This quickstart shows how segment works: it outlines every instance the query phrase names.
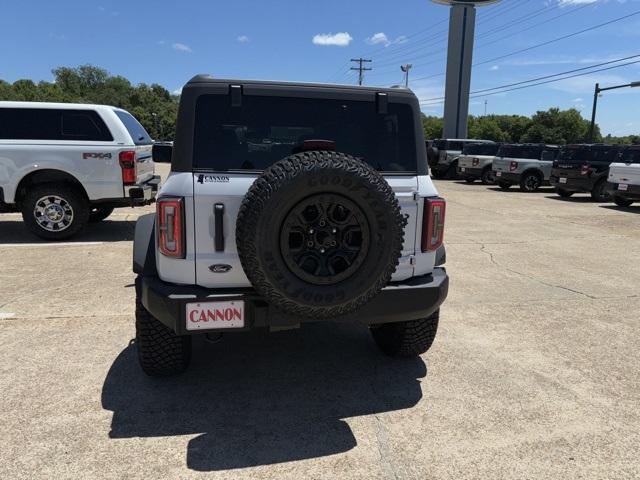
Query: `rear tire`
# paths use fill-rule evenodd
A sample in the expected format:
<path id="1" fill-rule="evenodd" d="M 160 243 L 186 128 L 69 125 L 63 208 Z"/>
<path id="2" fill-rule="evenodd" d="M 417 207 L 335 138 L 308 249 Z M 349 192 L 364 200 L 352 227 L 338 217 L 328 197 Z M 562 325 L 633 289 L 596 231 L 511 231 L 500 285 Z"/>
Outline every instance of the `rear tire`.
<path id="1" fill-rule="evenodd" d="M 465 182 L 470 184 L 475 182 L 475 178 L 469 177 L 464 178 Z"/>
<path id="2" fill-rule="evenodd" d="M 522 175 L 520 183 L 520 187 L 521 191 L 530 193 L 535 192 L 542 186 L 543 180 L 540 174 L 534 171 L 526 173 Z"/>
<path id="3" fill-rule="evenodd" d="M 632 205 L 634 201 L 618 196 L 614 196 L 613 199 L 614 203 L 618 206 L 623 207 L 628 207 Z"/>
<path id="4" fill-rule="evenodd" d="M 390 356 L 397 357 L 414 357 L 422 354 L 429 350 L 433 343 L 437 332 L 439 320 L 439 310 L 427 318 L 409 321 L 384 324 L 370 327 L 371 332 L 375 342 L 382 352 Z"/>
<path id="5" fill-rule="evenodd" d="M 491 168 L 485 168 L 482 173 L 481 176 L 481 182 L 486 185 L 490 185 L 495 183 L 495 176 Z"/>
<path id="6" fill-rule="evenodd" d="M 509 190 L 512 185 L 511 183 L 503 181 L 499 181 L 498 184 L 499 188 L 506 191 L 507 190 Z"/>
<path id="7" fill-rule="evenodd" d="M 102 207 L 98 206 L 91 208 L 88 223 L 97 223 L 107 218 L 113 213 L 114 209 L 113 207 Z"/>
<path id="8" fill-rule="evenodd" d="M 191 356 L 191 336 L 178 336 L 170 329 L 150 314 L 144 307 L 139 298 L 136 298 L 136 341 L 139 363 L 144 373 L 150 376 L 166 376 L 178 374 L 184 372 L 190 364 Z"/>
<path id="9" fill-rule="evenodd" d="M 591 192 L 591 196 L 594 201 L 599 202 L 607 202 L 611 200 L 610 196 L 606 192 L 606 182 L 604 178 L 597 182 Z"/>
<path id="10" fill-rule="evenodd" d="M 556 188 L 556 191 L 555 189 L 556 194 L 563 198 L 567 198 L 571 197 L 574 193 L 575 192 L 568 191 L 561 188 Z"/>
<path id="11" fill-rule="evenodd" d="M 24 223 L 30 231 L 41 238 L 48 240 L 62 240 L 74 236 L 83 229 L 89 219 L 89 204 L 83 194 L 76 188 L 70 185 L 62 183 L 56 184 L 38 184 L 27 192 L 22 204 L 22 214 Z"/>

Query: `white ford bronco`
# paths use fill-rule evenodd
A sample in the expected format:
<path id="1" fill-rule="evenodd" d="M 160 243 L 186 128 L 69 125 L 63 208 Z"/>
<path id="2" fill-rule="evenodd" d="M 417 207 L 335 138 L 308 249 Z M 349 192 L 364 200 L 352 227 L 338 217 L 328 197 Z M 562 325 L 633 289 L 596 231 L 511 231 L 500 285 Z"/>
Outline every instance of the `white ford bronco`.
<path id="1" fill-rule="evenodd" d="M 139 122 L 125 110 L 102 105 L 26 102 L 0 102 L 0 211 L 21 210 L 25 224 L 31 232 L 47 240 L 63 240 L 76 234 L 89 222 L 98 222 L 108 217 L 115 207 L 148 205 L 154 200 L 160 180 L 154 173 L 154 165 L 151 158 L 152 140 Z"/>
<path id="2" fill-rule="evenodd" d="M 414 356 L 425 352 L 435 339 L 440 307 L 449 292 L 443 241 L 445 206 L 429 178 L 418 98 L 409 90 L 343 86 L 223 80 L 197 75 L 182 90 L 174 147 L 156 144 L 153 155 L 156 162 L 171 162 L 171 171 L 158 196 L 156 215 L 141 216 L 136 225 L 133 267 L 136 278 L 136 342 L 140 366 L 149 376 L 181 373 L 190 363 L 191 336 L 262 328 L 273 330 L 295 328 L 308 321 L 359 321 L 368 325 L 379 348 L 391 356 Z"/>
<path id="3" fill-rule="evenodd" d="M 629 207 L 635 202 L 640 201 L 640 145 L 632 145 L 624 148 L 618 160 L 610 165 L 608 174 L 606 190 L 616 205 L 623 207 Z"/>

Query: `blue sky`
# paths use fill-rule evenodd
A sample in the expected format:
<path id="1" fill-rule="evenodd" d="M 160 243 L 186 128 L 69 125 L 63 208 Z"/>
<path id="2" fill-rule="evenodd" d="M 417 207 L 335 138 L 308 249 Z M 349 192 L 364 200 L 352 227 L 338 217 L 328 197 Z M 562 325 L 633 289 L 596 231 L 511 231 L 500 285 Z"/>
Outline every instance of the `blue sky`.
<path id="1" fill-rule="evenodd" d="M 444 73 L 448 9 L 425 0 L 384 1 L 380 0 L 229 0 L 221 1 L 77 0 L 9 2 L 5 0 L 0 18 L 0 78 L 9 81 L 25 78 L 52 80 L 51 68 L 92 63 L 136 82 L 159 83 L 175 92 L 195 73 L 210 73 L 218 77 L 355 83 L 356 78 L 349 70 L 348 59 L 359 56 L 373 59 L 373 70 L 366 75 L 365 84 L 386 86 L 402 82 L 400 63 L 414 63 L 411 86 L 422 100 L 442 96 Z M 640 0 L 504 0 L 499 4 L 479 9 L 474 61 L 479 63 L 640 10 Z M 640 53 L 640 15 L 549 45 L 474 67 L 471 90 L 478 90 L 557 73 Z M 488 113 L 527 114 L 554 106 L 563 108 L 576 107 L 589 117 L 594 84 L 598 81 L 604 86 L 640 80 L 640 63 L 634 65 L 545 85 L 486 97 Z M 606 134 L 640 134 L 640 89 L 626 89 L 608 93 L 601 99 L 598 120 Z M 485 97 L 472 98 L 471 114 L 483 114 Z M 424 104 L 425 114 L 441 114 L 441 105 Z"/>

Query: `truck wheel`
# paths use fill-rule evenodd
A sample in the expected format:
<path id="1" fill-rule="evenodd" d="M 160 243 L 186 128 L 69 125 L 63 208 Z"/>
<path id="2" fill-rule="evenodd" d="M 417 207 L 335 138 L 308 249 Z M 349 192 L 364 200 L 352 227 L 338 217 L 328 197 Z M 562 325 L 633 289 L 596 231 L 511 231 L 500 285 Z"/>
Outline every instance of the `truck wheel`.
<path id="1" fill-rule="evenodd" d="M 402 322 L 382 324 L 382 325 L 371 326 L 370 330 L 377 345 L 385 354 L 396 357 L 413 357 L 425 353 L 432 345 L 436 335 L 439 321 L 439 310 L 427 318 Z"/>
<path id="2" fill-rule="evenodd" d="M 494 184 L 495 182 L 495 176 L 492 169 L 490 168 L 486 168 L 482 171 L 481 178 L 481 182 L 486 185 Z"/>
<path id="3" fill-rule="evenodd" d="M 503 190 L 509 190 L 511 186 L 511 183 L 504 181 L 499 181 L 498 184 L 499 188 L 500 188 Z"/>
<path id="4" fill-rule="evenodd" d="M 597 202 L 606 202 L 610 201 L 610 195 L 606 191 L 606 183 L 605 179 L 600 179 L 595 185 L 591 193 L 591 198 Z"/>
<path id="5" fill-rule="evenodd" d="M 523 174 L 520 182 L 520 187 L 521 191 L 526 192 L 534 192 L 538 190 L 541 186 L 543 181 L 539 173 L 535 172 L 528 172 Z"/>
<path id="6" fill-rule="evenodd" d="M 563 198 L 567 198 L 571 197 L 574 193 L 575 192 L 565 190 L 565 189 L 560 188 L 556 188 L 555 191 L 556 194 Z"/>
<path id="7" fill-rule="evenodd" d="M 623 207 L 628 207 L 632 205 L 634 201 L 618 196 L 614 196 L 613 199 L 614 203 L 618 206 Z"/>
<path id="8" fill-rule="evenodd" d="M 254 287 L 270 304 L 285 312 L 304 317 L 321 318 L 337 317 L 354 311 L 376 296 L 389 281 L 399 262 L 406 222 L 393 191 L 383 177 L 366 163 L 341 153 L 326 151 L 313 151 L 295 154 L 279 161 L 263 172 L 249 189 L 241 205 L 236 224 L 236 245 L 244 271 Z"/>
<path id="9" fill-rule="evenodd" d="M 91 208 L 88 223 L 97 223 L 105 219 L 110 216 L 114 209 L 113 207 L 105 207 L 95 206 Z"/>
<path id="10" fill-rule="evenodd" d="M 139 363 L 143 371 L 150 376 L 167 376 L 181 373 L 188 368 L 191 358 L 191 336 L 178 336 L 170 329 L 150 314 L 143 306 L 139 298 L 136 298 L 136 342 Z"/>
<path id="11" fill-rule="evenodd" d="M 466 183 L 473 183 L 475 182 L 475 178 L 471 177 L 465 177 L 465 179 L 464 179 Z"/>
<path id="12" fill-rule="evenodd" d="M 37 185 L 28 191 L 22 203 L 22 215 L 25 224 L 30 231 L 41 238 L 49 240 L 60 240 L 68 238 L 80 232 L 87 223 L 89 216 L 89 206 L 87 201 L 79 191 L 71 186 L 63 184 L 45 184 Z"/>

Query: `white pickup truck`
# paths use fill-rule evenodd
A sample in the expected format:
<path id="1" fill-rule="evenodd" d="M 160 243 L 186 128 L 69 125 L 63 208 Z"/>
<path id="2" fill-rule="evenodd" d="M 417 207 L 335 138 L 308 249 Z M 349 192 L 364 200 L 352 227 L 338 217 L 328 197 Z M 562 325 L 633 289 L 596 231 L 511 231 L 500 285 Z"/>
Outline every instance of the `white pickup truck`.
<path id="1" fill-rule="evenodd" d="M 606 189 L 616 205 L 623 207 L 627 207 L 632 205 L 632 203 L 640 201 L 640 145 L 627 146 L 622 152 L 619 161 L 611 164 L 609 168 L 609 172 Z"/>
<path id="2" fill-rule="evenodd" d="M 110 106 L 99 105 L 27 102 L 0 102 L 0 211 L 21 211 L 26 225 L 31 232 L 45 239 L 56 240 L 66 239 L 79 232 L 89 222 L 98 222 L 109 216 L 114 208 L 149 204 L 154 201 L 160 180 L 154 173 L 154 164 L 151 157 L 152 139 L 139 122 L 127 111 Z"/>

